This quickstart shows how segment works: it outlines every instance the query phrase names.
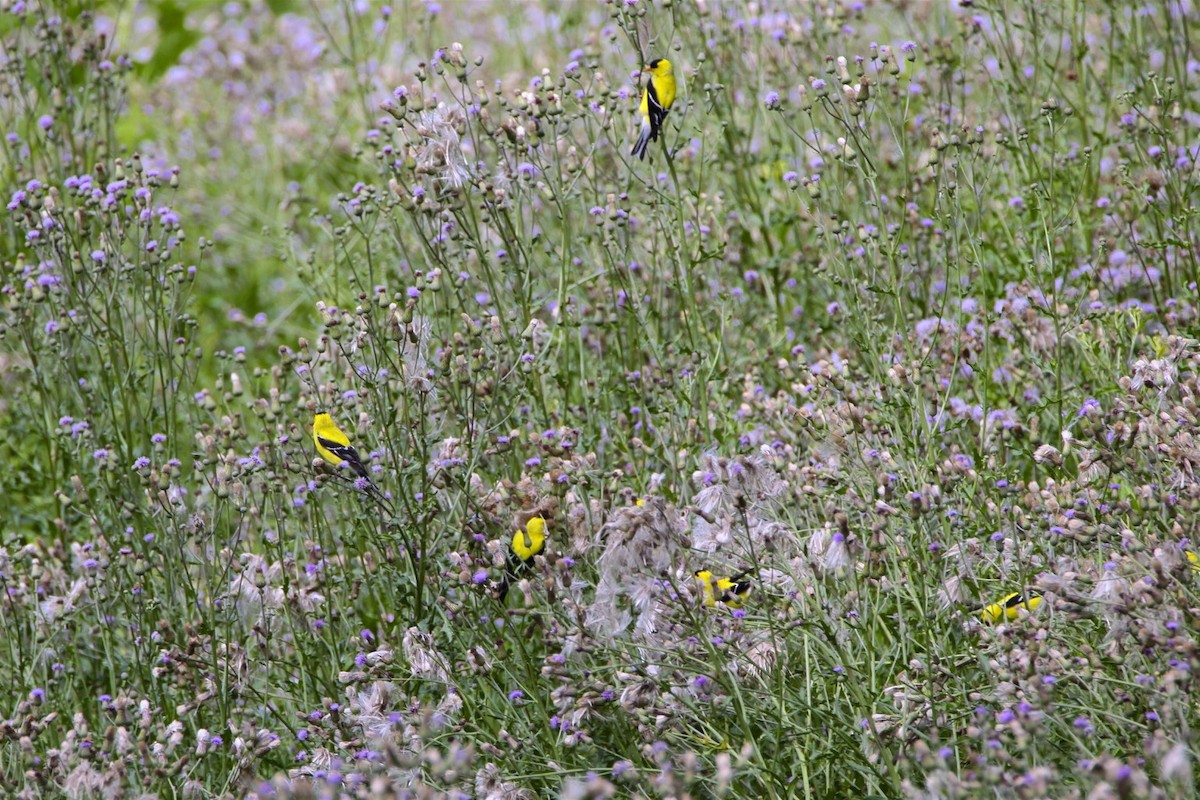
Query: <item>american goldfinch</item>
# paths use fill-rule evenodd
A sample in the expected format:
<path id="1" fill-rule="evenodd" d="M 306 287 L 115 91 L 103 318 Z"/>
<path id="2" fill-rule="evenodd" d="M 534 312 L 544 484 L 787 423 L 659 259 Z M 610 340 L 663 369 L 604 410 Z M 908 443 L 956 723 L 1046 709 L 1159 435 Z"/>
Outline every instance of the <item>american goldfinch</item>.
<path id="1" fill-rule="evenodd" d="M 1022 609 L 1031 612 L 1037 609 L 1043 601 L 1042 597 L 1032 591 L 1027 599 L 1021 592 L 1014 592 L 1004 597 L 998 602 L 987 605 L 980 613 L 980 617 L 983 622 L 991 624 L 1006 620 L 1016 620 Z"/>
<path id="2" fill-rule="evenodd" d="M 639 138 L 630 153 L 644 160 L 649 143 L 657 140 L 668 112 L 674 102 L 676 95 L 676 85 L 671 62 L 663 57 L 652 61 L 643 68 L 643 72 L 649 73 L 649 78 L 643 91 L 639 108 L 642 120 Z"/>
<path id="3" fill-rule="evenodd" d="M 544 551 L 546 542 L 545 527 L 545 518 L 537 516 L 530 519 L 523 528 L 519 528 L 514 532 L 510 544 L 510 554 L 518 559 L 521 566 L 531 566 L 534 558 Z"/>
<path id="4" fill-rule="evenodd" d="M 743 607 L 744 601 L 752 588 L 752 584 L 747 578 L 749 571 L 744 571 L 731 577 L 715 577 L 710 570 L 700 570 L 695 572 L 694 576 L 700 584 L 705 607 L 713 608 L 718 601 L 733 609 L 739 609 Z"/>
<path id="5" fill-rule="evenodd" d="M 1184 552 L 1191 567 L 1194 571 L 1200 572 L 1200 555 L 1193 551 L 1188 550 Z"/>
<path id="6" fill-rule="evenodd" d="M 382 492 L 370 480 L 369 473 L 355 449 L 350 443 L 349 437 L 336 424 L 329 413 L 317 413 L 313 421 L 313 438 L 318 454 L 326 461 L 338 468 L 344 464 L 359 476 L 359 480 L 364 482 L 360 488 L 386 508 L 391 508 Z"/>
<path id="7" fill-rule="evenodd" d="M 505 599 L 511 582 L 517 579 L 521 573 L 529 571 L 533 567 L 535 557 L 544 552 L 546 543 L 546 520 L 540 516 L 534 516 L 523 527 L 519 527 L 512 535 L 506 561 L 506 575 L 497 587 L 497 598 L 502 601 Z"/>

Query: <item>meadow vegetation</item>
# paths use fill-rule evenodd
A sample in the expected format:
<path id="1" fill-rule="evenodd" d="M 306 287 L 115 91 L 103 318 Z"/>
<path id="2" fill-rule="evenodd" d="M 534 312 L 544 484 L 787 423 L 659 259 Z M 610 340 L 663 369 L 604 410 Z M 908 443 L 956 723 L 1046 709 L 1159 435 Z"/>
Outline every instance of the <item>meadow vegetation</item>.
<path id="1" fill-rule="evenodd" d="M 1194 2 L 758 2 L 707 0 L 379 2 L 2 0 L 1 175 L 6 208 L 0 253 L 0 684 L 0 781 L 13 797 L 448 797 L 1191 798 L 1200 664 L 1200 576 L 1189 560 L 1200 519 L 1200 352 L 1197 329 L 1200 54 L 1190 32 L 1200 13 Z M 645 162 L 631 159 L 642 65 L 655 56 L 673 61 L 681 95 Z M 309 431 L 315 412 L 331 412 L 367 460 L 392 514 L 318 459 Z M 536 514 L 548 520 L 548 548 L 500 601 L 509 536 Z M 743 608 L 705 607 L 694 570 L 748 571 L 755 587 Z M 1015 591 L 1043 597 L 1037 609 L 985 625 L 979 609 Z"/>

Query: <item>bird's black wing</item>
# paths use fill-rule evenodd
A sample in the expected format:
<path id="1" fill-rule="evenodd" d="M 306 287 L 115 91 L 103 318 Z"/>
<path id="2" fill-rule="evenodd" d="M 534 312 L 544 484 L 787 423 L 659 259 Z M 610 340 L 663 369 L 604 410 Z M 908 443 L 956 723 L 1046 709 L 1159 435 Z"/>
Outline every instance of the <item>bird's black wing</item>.
<path id="1" fill-rule="evenodd" d="M 736 595 L 743 595 L 749 591 L 752 587 L 752 582 L 748 579 L 751 574 L 751 570 L 745 570 L 731 577 L 730 580 L 734 585 L 731 591 Z"/>
<path id="2" fill-rule="evenodd" d="M 661 103 L 657 95 L 657 91 L 652 77 L 647 83 L 647 106 L 649 113 L 651 129 L 651 140 L 656 140 L 667 115 L 668 111 Z"/>
<path id="3" fill-rule="evenodd" d="M 506 560 L 506 568 L 509 574 L 514 578 L 523 573 L 531 569 L 534 563 L 534 559 L 532 556 L 526 560 L 523 559 L 510 547 L 507 553 Z"/>
<path id="4" fill-rule="evenodd" d="M 496 599 L 503 604 L 513 582 L 518 581 L 522 575 L 530 571 L 533 564 L 533 559 L 524 562 L 510 547 L 506 555 L 505 573 L 493 587 Z"/>
<path id="5" fill-rule="evenodd" d="M 1005 602 L 1005 608 L 1009 609 L 1023 605 L 1026 601 L 1041 596 L 1035 590 L 1034 592 L 1030 592 L 1028 597 L 1024 594 L 1017 594 Z"/>
<path id="6" fill-rule="evenodd" d="M 338 444 L 322 437 L 318 437 L 319 443 L 326 449 L 343 460 L 360 476 L 369 480 L 369 475 L 356 450 L 353 446 Z"/>

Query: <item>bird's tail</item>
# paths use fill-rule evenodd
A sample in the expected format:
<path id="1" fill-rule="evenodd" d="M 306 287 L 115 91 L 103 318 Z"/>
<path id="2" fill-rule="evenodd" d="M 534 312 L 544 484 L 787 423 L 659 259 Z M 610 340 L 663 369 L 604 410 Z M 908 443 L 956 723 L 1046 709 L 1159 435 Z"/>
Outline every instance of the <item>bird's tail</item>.
<path id="1" fill-rule="evenodd" d="M 646 153 L 649 143 L 656 138 L 649 120 L 643 120 L 639 137 L 631 151 L 631 155 L 635 156 L 642 160 L 646 158 Z"/>
<path id="2" fill-rule="evenodd" d="M 500 603 L 504 602 L 513 583 L 517 582 L 521 579 L 521 575 L 528 572 L 534 563 L 533 557 L 528 561 L 524 561 L 511 550 L 506 555 L 505 573 L 495 587 L 495 597 Z"/>

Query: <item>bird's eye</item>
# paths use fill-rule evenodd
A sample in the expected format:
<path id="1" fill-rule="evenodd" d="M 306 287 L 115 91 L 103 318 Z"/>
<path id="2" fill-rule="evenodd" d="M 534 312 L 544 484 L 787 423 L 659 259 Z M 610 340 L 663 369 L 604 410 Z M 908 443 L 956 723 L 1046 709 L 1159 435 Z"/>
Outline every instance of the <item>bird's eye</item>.
<path id="1" fill-rule="evenodd" d="M 658 67 L 662 59 L 656 59 L 652 61 L 648 65 L 650 69 L 654 69 Z"/>

